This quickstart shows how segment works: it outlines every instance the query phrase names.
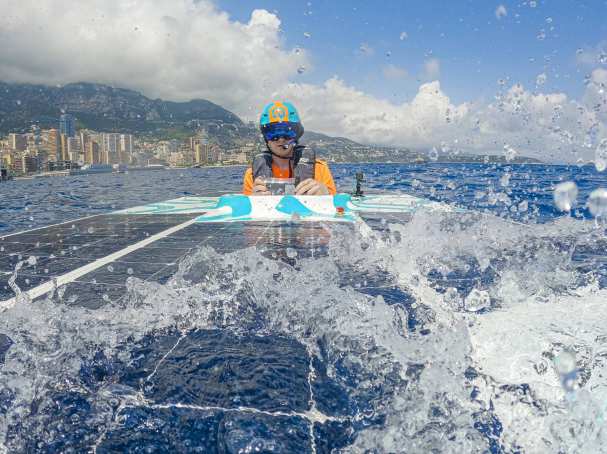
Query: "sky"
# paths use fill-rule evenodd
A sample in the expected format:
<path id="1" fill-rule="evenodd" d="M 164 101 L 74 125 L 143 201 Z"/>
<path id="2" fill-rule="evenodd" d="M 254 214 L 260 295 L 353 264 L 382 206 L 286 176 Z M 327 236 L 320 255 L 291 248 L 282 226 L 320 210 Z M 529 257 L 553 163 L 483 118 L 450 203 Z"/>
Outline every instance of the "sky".
<path id="1" fill-rule="evenodd" d="M 106 83 L 139 91 L 148 96 L 180 101 L 201 97 L 226 107 L 247 120 L 256 120 L 263 105 L 271 99 L 289 99 L 298 107 L 306 129 L 367 143 L 451 152 L 520 154 L 550 161 L 585 162 L 601 159 L 607 143 L 607 98 L 607 1 L 528 0 L 515 2 L 479 0 L 457 1 L 383 1 L 165 0 L 0 0 L 0 81 L 57 84 L 81 81 Z"/>
<path id="2" fill-rule="evenodd" d="M 578 96 L 583 92 L 583 78 L 593 65 L 580 65 L 577 50 L 592 50 L 603 40 L 607 40 L 607 2 L 597 1 L 494 2 L 485 0 L 467 1 L 423 1 L 383 0 L 379 2 L 367 1 L 245 1 L 223 0 L 216 3 L 238 21 L 247 21 L 253 8 L 262 8 L 275 13 L 281 20 L 281 28 L 287 47 L 303 47 L 310 51 L 313 69 L 297 78 L 301 81 L 319 84 L 334 75 L 368 93 L 391 101 L 402 102 L 415 94 L 420 83 L 437 77 L 455 102 L 463 102 L 479 96 L 492 97 L 498 88 L 498 80 L 502 79 L 534 87 L 538 74 L 547 73 L 545 88 L 562 90 Z M 437 72 L 428 72 L 426 65 L 434 59 L 438 62 Z"/>

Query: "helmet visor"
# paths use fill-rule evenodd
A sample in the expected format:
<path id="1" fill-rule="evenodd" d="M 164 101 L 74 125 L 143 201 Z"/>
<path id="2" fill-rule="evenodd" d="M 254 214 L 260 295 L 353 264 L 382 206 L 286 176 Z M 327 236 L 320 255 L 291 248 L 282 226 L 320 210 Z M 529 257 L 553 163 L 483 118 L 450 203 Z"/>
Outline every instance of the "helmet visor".
<path id="1" fill-rule="evenodd" d="M 264 137 L 267 141 L 274 141 L 283 138 L 290 140 L 295 140 L 298 136 L 297 123 L 283 122 L 279 123 L 273 123 L 262 126 L 262 133 Z"/>

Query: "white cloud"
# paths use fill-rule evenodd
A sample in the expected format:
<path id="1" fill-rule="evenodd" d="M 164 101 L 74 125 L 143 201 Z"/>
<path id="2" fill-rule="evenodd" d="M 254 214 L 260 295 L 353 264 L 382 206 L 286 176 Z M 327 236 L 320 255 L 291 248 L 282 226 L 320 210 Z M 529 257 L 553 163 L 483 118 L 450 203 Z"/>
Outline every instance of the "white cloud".
<path id="1" fill-rule="evenodd" d="M 184 100 L 197 97 L 211 100 L 248 119 L 257 118 L 262 105 L 274 97 L 288 97 L 299 107 L 306 129 L 349 138 L 362 142 L 428 149 L 442 144 L 465 152 L 500 153 L 506 144 L 522 154 L 548 160 L 592 159 L 597 142 L 607 136 L 607 69 L 594 69 L 583 96 L 578 102 L 561 93 L 532 93 L 516 84 L 489 103 L 477 101 L 455 104 L 443 90 L 438 80 L 441 71 L 439 59 L 431 58 L 424 63 L 422 84 L 413 99 L 401 104 L 394 104 L 360 91 L 335 76 L 320 85 L 298 84 L 298 68 L 311 68 L 311 63 L 305 49 L 288 49 L 283 42 L 278 15 L 262 10 L 254 10 L 248 22 L 242 23 L 233 20 L 207 0 L 131 0 L 127 2 L 54 0 L 51 5 L 33 0 L 0 0 L 0 11 L 11 13 L 0 15 L 0 80 L 52 84 L 80 81 L 102 82 L 137 90 L 149 96 L 175 100 Z M 405 70 L 392 64 L 382 68 L 385 77 L 397 79 L 406 75 Z"/>
<path id="2" fill-rule="evenodd" d="M 506 17 L 508 13 L 506 7 L 502 4 L 501 4 L 496 8 L 495 12 L 495 16 L 499 21 L 502 17 Z"/>
<path id="3" fill-rule="evenodd" d="M 412 101 L 397 105 L 378 99 L 347 85 L 339 78 L 331 78 L 323 86 L 292 84 L 276 95 L 290 97 L 300 109 L 306 128 L 333 135 L 344 136 L 365 143 L 406 146 L 421 149 L 444 145 L 453 150 L 476 153 L 503 153 L 506 146 L 513 148 L 521 155 L 530 156 L 549 161 L 575 161 L 579 158 L 591 160 L 597 140 L 607 136 L 606 124 L 594 110 L 585 104 L 570 99 L 563 93 L 534 94 L 515 84 L 492 104 L 474 103 L 454 104 L 442 90 L 439 81 L 422 84 Z M 607 77 L 607 71 L 594 74 L 597 82 Z"/>
<path id="4" fill-rule="evenodd" d="M 423 80 L 431 81 L 439 79 L 440 75 L 440 62 L 437 58 L 432 58 L 425 61 L 422 76 Z"/>
<path id="5" fill-rule="evenodd" d="M 294 84 L 289 86 L 283 94 L 294 100 L 301 109 L 301 114 L 305 124 L 309 129 L 322 131 L 330 134 L 346 136 L 365 143 L 398 144 L 414 147 L 424 147 L 438 139 L 437 133 L 446 139 L 454 125 L 448 122 L 456 122 L 465 117 L 468 111 L 468 105 L 454 106 L 440 89 L 440 83 L 434 82 L 422 85 L 414 99 L 409 103 L 397 105 L 378 99 L 346 85 L 343 81 L 333 77 L 321 86 Z"/>
<path id="6" fill-rule="evenodd" d="M 604 126 L 607 125 L 607 69 L 597 68 L 592 72 L 582 99 L 584 106 L 595 114 L 598 122 Z"/>
<path id="7" fill-rule="evenodd" d="M 0 15 L 0 80 L 36 83 L 59 84 L 80 81 L 94 81 L 139 90 L 149 96 L 175 100 L 186 100 L 198 97 L 208 99 L 242 113 L 244 100 L 255 110 L 275 86 L 284 84 L 292 77 L 297 77 L 297 69 L 303 66 L 310 68 L 306 52 L 286 49 L 281 39 L 279 17 L 264 10 L 253 10 L 249 22 L 241 23 L 231 20 L 228 15 L 218 10 L 207 0 L 135 0 L 118 2 L 103 0 L 41 2 L 34 0 L 0 0 L 0 11 L 9 13 Z"/>
<path id="8" fill-rule="evenodd" d="M 406 78 L 408 75 L 408 71 L 403 68 L 397 66 L 393 64 L 390 64 L 383 66 L 382 71 L 385 78 L 393 80 Z"/>

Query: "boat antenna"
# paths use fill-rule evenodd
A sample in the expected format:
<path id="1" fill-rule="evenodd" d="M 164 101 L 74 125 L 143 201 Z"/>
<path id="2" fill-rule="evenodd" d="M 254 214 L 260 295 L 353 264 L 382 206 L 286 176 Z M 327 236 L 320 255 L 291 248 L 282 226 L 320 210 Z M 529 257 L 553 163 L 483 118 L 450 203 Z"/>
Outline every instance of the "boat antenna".
<path id="1" fill-rule="evenodd" d="M 364 176 L 363 172 L 357 172 L 355 177 L 356 179 L 356 188 L 354 194 L 353 192 L 353 196 L 358 197 L 362 197 L 364 193 L 362 189 L 362 182 L 364 182 Z"/>

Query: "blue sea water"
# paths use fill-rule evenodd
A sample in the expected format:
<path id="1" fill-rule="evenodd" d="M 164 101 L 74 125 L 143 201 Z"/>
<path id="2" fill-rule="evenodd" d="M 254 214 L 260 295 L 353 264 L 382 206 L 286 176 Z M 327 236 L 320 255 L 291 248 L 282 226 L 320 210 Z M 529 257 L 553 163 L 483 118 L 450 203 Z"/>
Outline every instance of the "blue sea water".
<path id="1" fill-rule="evenodd" d="M 352 231 L 338 226 L 313 257 L 298 248 L 281 253 L 270 245 L 226 253 L 206 246 L 191 254 L 169 281 L 155 284 L 132 280 L 128 300 L 93 310 L 49 301 L 21 305 L 4 313 L 0 325 L 0 442 L 11 452 L 600 452 L 607 440 L 603 427 L 607 382 L 603 376 L 607 347 L 607 330 L 603 326 L 607 280 L 607 241 L 603 222 L 594 220 L 584 204 L 592 190 L 607 186 L 607 176 L 591 167 L 431 163 L 415 165 L 380 164 L 332 165 L 338 189 L 352 191 L 355 172 L 364 171 L 366 192 L 409 193 L 471 210 L 462 216 L 419 213 L 403 224 L 378 217 Z M 13 181 L 0 185 L 0 235 L 186 195 L 217 195 L 240 190 L 242 166 Z M 557 183 L 574 180 L 580 191 L 573 212 L 565 215 L 554 206 L 553 191 Z"/>
<path id="2" fill-rule="evenodd" d="M 579 189 L 579 204 L 574 216 L 590 218 L 584 202 L 592 190 L 605 185 L 606 176 L 590 166 L 539 165 L 459 164 L 432 163 L 412 165 L 382 164 L 333 165 L 335 181 L 340 191 L 349 192 L 354 189 L 354 174 L 361 171 L 367 176 L 363 187 L 372 192 L 396 191 L 476 209 L 488 210 L 498 215 L 536 222 L 545 222 L 563 215 L 553 204 L 553 191 L 556 185 L 564 181 L 575 181 Z M 218 168 L 184 169 L 154 172 L 137 172 L 121 174 L 105 174 L 13 181 L 1 185 L 2 197 L 0 204 L 0 234 L 45 226 L 54 223 L 157 201 L 185 196 L 202 194 L 211 196 L 240 191 L 244 166 Z M 529 209 L 522 211 L 512 208 L 525 200 Z M 504 194 L 502 198 L 496 198 L 494 194 Z"/>

